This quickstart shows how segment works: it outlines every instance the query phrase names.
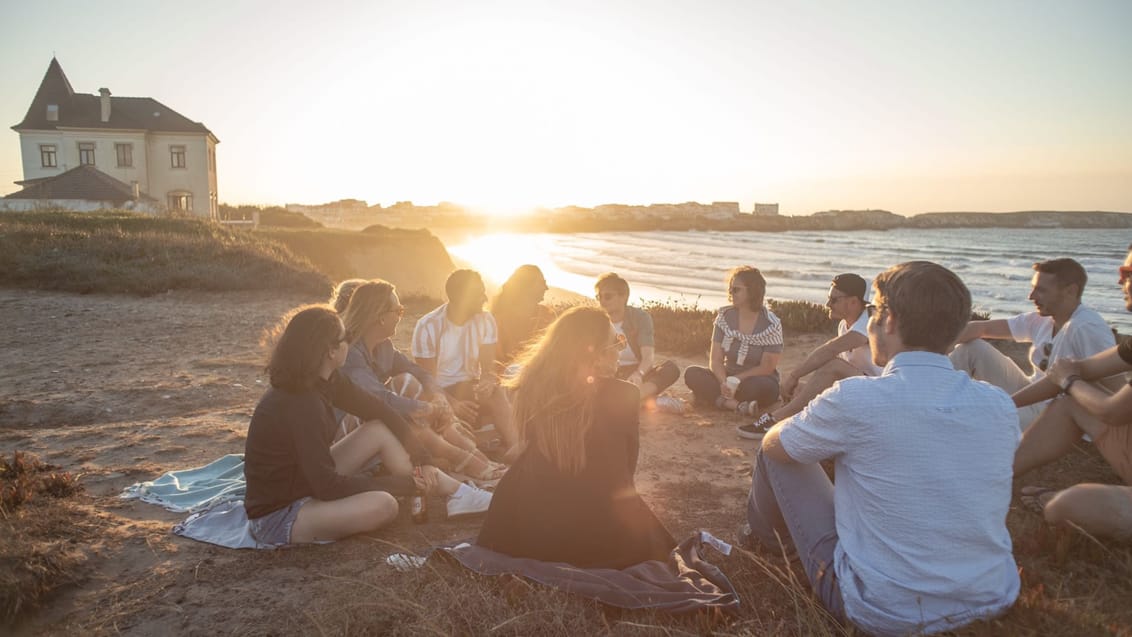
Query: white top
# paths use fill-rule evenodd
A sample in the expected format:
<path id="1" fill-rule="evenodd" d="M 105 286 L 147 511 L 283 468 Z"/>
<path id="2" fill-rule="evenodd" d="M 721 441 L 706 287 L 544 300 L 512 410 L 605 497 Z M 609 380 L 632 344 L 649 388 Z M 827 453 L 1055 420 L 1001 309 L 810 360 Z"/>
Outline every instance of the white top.
<path id="1" fill-rule="evenodd" d="M 626 346 L 620 351 L 617 363 L 619 367 L 633 365 L 637 365 L 639 362 L 631 347 Z M 626 337 L 623 327 L 623 322 L 617 322 L 612 324 L 616 334 L 624 338 Z"/>
<path id="2" fill-rule="evenodd" d="M 495 344 L 499 340 L 495 318 L 487 311 L 474 314 L 464 325 L 456 325 L 447 319 L 447 303 L 420 318 L 414 328 L 412 343 L 412 355 L 417 358 L 437 358 L 437 381 L 440 386 L 447 387 L 460 382 L 478 379 L 480 375 L 479 349 L 485 345 Z"/>
<path id="3" fill-rule="evenodd" d="M 786 452 L 798 462 L 813 463 L 830 458 L 835 460 L 834 507 L 838 541 L 834 554 L 835 570 L 848 618 L 868 632 L 882 635 L 938 632 L 1005 611 L 1017 598 L 1020 582 L 1005 521 L 1011 497 L 1013 458 L 1021 436 L 1015 405 L 1005 391 L 955 370 L 946 355 L 914 351 L 897 354 L 878 377 L 852 377 L 839 382 L 781 425 L 781 442 Z"/>
<path id="4" fill-rule="evenodd" d="M 1018 315 L 1006 320 L 1014 341 L 1033 343 L 1028 356 L 1033 369 L 1029 377 L 1031 382 L 1045 376 L 1040 367 L 1041 362 L 1046 360 L 1048 366 L 1062 356 L 1077 360 L 1086 358 L 1112 347 L 1116 344 L 1111 328 L 1097 312 L 1080 303 L 1057 335 L 1053 335 L 1054 318 L 1031 312 Z"/>
<path id="5" fill-rule="evenodd" d="M 846 320 L 842 319 L 838 326 L 838 333 L 839 337 L 850 331 L 856 332 L 866 337 L 866 344 L 840 353 L 837 355 L 867 376 L 879 376 L 883 369 L 872 362 L 872 354 L 868 342 L 868 334 L 867 327 L 869 319 L 868 312 L 862 311 L 856 321 L 850 327 Z"/>

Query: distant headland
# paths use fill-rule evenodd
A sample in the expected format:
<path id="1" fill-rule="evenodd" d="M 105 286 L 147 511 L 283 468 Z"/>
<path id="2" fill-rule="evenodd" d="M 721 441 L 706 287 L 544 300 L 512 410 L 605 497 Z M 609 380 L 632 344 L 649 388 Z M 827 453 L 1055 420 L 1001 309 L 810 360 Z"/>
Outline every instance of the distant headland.
<path id="1" fill-rule="evenodd" d="M 980 212 L 934 212 L 905 217 L 886 210 L 830 210 L 795 216 L 779 215 L 777 204 L 756 204 L 754 212 L 741 213 L 738 203 L 730 202 L 635 205 L 607 204 L 589 208 L 574 206 L 536 210 L 524 215 L 505 217 L 479 213 L 449 202 L 423 207 L 404 201 L 384 208 L 355 198 L 317 205 L 288 204 L 284 207 L 221 206 L 221 218 L 243 218 L 258 210 L 274 213 L 275 217 L 308 218 L 323 225 L 358 229 L 376 225 L 407 228 L 430 228 L 458 230 L 568 233 L 609 231 L 692 230 L 783 232 L 787 231 L 864 230 L 967 228 L 1072 228 L 1113 229 L 1132 228 L 1132 213 L 1101 211 L 1025 211 L 998 213 Z"/>

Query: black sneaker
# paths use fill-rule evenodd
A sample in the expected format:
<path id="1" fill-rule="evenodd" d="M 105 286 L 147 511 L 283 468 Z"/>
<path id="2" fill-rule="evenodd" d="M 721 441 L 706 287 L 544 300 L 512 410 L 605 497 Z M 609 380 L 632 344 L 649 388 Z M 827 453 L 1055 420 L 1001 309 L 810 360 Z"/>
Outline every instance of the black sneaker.
<path id="1" fill-rule="evenodd" d="M 765 435 L 776 423 L 775 418 L 768 412 L 762 415 L 759 419 L 752 423 L 736 427 L 737 434 L 742 438 L 754 440 L 761 440 Z"/>

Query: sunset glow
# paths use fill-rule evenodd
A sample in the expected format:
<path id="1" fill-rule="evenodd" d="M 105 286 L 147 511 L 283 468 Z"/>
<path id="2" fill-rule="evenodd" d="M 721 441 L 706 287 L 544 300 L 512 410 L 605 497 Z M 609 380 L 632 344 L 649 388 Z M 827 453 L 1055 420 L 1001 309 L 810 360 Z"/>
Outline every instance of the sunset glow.
<path id="1" fill-rule="evenodd" d="M 943 210 L 1132 209 L 1132 82 L 1131 3 L 1115 1 L 1077 3 L 777 2 L 499 2 L 488 5 L 434 0 L 410 3 L 198 3 L 175 6 L 127 2 L 105 7 L 66 1 L 5 6 L 0 26 L 1 111 L 7 126 L 20 121 L 53 53 L 81 93 L 107 86 L 118 96 L 152 96 L 212 130 L 221 141 L 218 151 L 220 200 L 229 203 L 318 203 L 350 197 L 376 203 L 449 201 L 503 216 L 545 206 L 698 201 L 779 202 L 785 215 L 826 209 L 881 208 L 904 214 Z M 0 156 L 0 193 L 14 191 L 21 176 L 16 133 L 7 131 Z M 169 42 L 142 50 L 137 33 L 161 33 Z M 170 45 L 207 41 L 217 46 Z"/>

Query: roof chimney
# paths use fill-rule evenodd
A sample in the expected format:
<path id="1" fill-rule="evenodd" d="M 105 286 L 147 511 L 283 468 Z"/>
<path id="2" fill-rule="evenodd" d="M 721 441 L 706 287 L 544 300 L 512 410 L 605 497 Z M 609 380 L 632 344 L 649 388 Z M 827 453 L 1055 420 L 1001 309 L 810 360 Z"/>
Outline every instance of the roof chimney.
<path id="1" fill-rule="evenodd" d="M 111 113 L 111 98 L 110 100 L 111 93 L 108 88 L 99 88 L 101 107 L 101 120 L 104 124 L 109 121 Z"/>

